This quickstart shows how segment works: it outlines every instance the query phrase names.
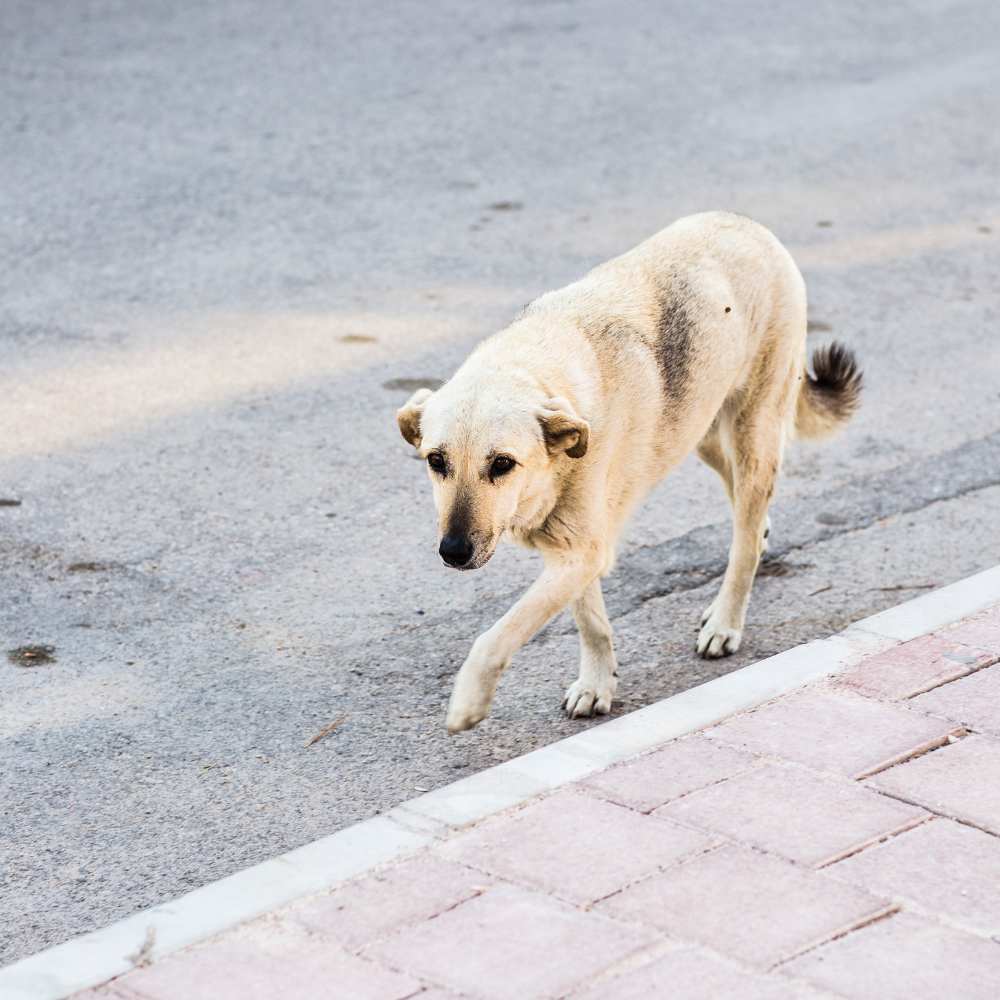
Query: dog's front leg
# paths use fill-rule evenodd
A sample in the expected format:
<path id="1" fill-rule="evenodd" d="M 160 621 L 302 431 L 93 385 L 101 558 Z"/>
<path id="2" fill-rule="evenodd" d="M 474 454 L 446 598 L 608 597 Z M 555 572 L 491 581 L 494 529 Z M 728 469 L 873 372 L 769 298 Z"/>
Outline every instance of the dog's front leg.
<path id="1" fill-rule="evenodd" d="M 609 714 L 618 682 L 617 665 L 613 645 L 612 629 L 607 614 L 602 593 L 600 576 L 591 582 L 580 597 L 573 602 L 572 609 L 579 631 L 581 648 L 580 675 L 567 690 L 563 703 L 567 715 L 572 718 Z"/>
<path id="2" fill-rule="evenodd" d="M 471 728 L 487 716 L 499 680 L 514 654 L 549 620 L 571 602 L 580 597 L 600 572 L 602 561 L 599 557 L 566 556 L 551 560 L 539 577 L 506 614 L 493 626 L 477 638 L 455 681 L 447 716 L 447 731 L 454 733 Z"/>

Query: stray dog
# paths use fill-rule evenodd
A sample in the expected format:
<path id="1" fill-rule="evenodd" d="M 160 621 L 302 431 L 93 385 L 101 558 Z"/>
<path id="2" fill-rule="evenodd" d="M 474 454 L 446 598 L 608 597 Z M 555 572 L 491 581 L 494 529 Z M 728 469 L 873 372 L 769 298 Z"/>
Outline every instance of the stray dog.
<path id="1" fill-rule="evenodd" d="M 863 377 L 851 351 L 836 343 L 813 353 L 811 375 L 806 363 L 806 293 L 803 278 L 788 252 L 768 229 L 740 215 L 712 212 L 682 218 L 632 250 L 595 268 L 581 280 L 532 301 L 509 327 L 480 344 L 450 380 L 436 392 L 420 388 L 396 414 L 401 434 L 425 458 L 438 513 L 441 559 L 464 571 L 485 565 L 503 535 L 540 551 L 544 571 L 507 613 L 476 640 L 455 681 L 446 724 L 452 734 L 472 727 L 487 716 L 498 681 L 513 656 L 544 624 L 569 604 L 582 641 L 580 672 L 562 702 L 571 718 L 609 713 L 619 677 L 600 579 L 612 569 L 617 541 L 634 506 L 693 449 L 721 478 L 733 507 L 733 534 L 727 569 L 719 592 L 702 617 L 696 651 L 704 657 L 722 657 L 739 649 L 751 587 L 768 535 L 768 508 L 788 437 L 819 437 L 844 425 L 858 405 Z"/>

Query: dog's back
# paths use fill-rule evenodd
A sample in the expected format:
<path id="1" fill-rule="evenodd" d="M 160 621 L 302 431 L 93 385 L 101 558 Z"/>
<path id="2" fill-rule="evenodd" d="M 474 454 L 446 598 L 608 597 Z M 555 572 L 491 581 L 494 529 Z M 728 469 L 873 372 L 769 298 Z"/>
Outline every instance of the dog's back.
<path id="1" fill-rule="evenodd" d="M 542 318 L 563 323 L 572 336 L 582 332 L 597 356 L 603 381 L 633 396 L 637 391 L 648 397 L 649 381 L 636 367 L 654 367 L 658 375 L 658 398 L 650 408 L 651 433 L 670 435 L 681 458 L 691 450 L 730 396 L 756 393 L 779 372 L 796 385 L 806 373 L 806 293 L 803 279 L 789 252 L 766 227 L 740 214 L 716 211 L 684 217 L 623 254 L 595 267 L 579 281 L 542 296 L 527 307 L 522 319 Z M 783 412 L 790 432 L 813 437 L 834 430 L 857 408 L 861 376 L 851 352 L 838 344 L 814 354 L 815 376 L 803 380 L 803 390 Z"/>

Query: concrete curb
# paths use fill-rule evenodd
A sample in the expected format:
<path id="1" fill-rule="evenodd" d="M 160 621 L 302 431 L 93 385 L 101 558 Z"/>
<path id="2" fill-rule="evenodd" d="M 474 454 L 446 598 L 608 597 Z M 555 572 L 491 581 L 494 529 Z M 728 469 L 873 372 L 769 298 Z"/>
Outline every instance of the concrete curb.
<path id="1" fill-rule="evenodd" d="M 154 960 L 281 906 L 301 896 L 322 891 L 384 863 L 413 853 L 451 831 L 685 734 L 703 728 L 739 711 L 749 709 L 819 678 L 841 672 L 863 658 L 976 613 L 1000 599 L 1000 565 L 861 621 L 835 636 L 799 646 L 682 693 L 401 804 L 386 813 L 144 911 L 0 969 L 0 995 L 6 1000 L 57 1000 L 130 971 L 139 955 Z"/>

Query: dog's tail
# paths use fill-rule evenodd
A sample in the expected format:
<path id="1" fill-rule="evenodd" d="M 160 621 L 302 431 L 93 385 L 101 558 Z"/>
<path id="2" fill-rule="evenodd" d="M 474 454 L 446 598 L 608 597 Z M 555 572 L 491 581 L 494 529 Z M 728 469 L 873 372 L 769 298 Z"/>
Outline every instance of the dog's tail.
<path id="1" fill-rule="evenodd" d="M 862 373 L 854 354 L 849 348 L 837 342 L 814 350 L 812 358 L 813 373 L 806 371 L 799 393 L 795 417 L 795 431 L 797 436 L 805 438 L 823 437 L 836 431 L 848 421 L 859 406 L 863 380 Z"/>

